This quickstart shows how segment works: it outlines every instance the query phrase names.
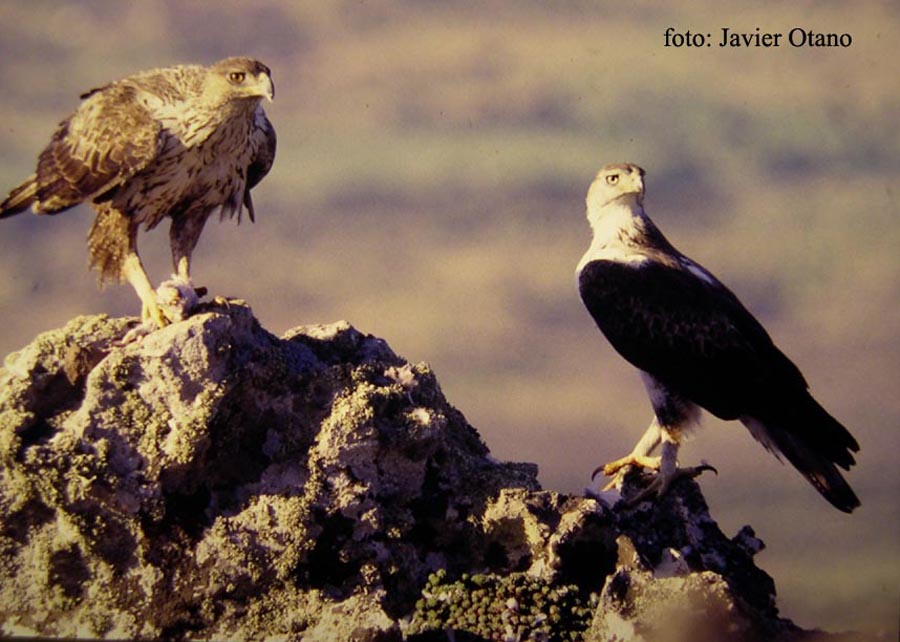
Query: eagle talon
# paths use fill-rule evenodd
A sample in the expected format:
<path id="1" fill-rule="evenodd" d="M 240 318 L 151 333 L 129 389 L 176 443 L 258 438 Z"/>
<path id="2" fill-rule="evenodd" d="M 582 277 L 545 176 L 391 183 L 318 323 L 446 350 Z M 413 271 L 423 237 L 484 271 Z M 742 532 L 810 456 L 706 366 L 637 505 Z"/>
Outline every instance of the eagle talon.
<path id="1" fill-rule="evenodd" d="M 633 466 L 651 469 L 652 470 L 659 470 L 661 463 L 660 457 L 651 457 L 633 453 L 622 458 L 598 467 L 592 474 L 592 480 L 601 470 L 605 476 L 613 476 L 624 468 Z"/>
<path id="2" fill-rule="evenodd" d="M 685 470 L 693 471 L 690 477 L 696 477 L 706 471 L 712 471 L 715 475 L 719 474 L 717 469 L 713 466 L 704 462 L 699 465 Z"/>
<path id="3" fill-rule="evenodd" d="M 170 320 L 165 315 L 157 303 L 154 301 L 150 303 L 145 302 L 142 308 L 142 322 L 155 325 L 156 329 L 162 328 L 170 324 Z"/>
<path id="4" fill-rule="evenodd" d="M 631 508 L 644 501 L 649 499 L 654 495 L 658 498 L 662 497 L 669 489 L 674 482 L 683 477 L 692 479 L 697 477 L 704 472 L 709 470 L 718 475 L 718 471 L 712 466 L 703 462 L 702 464 L 694 467 L 682 468 L 677 468 L 670 473 L 660 472 L 649 485 L 632 498 L 625 500 L 625 506 Z"/>
<path id="5" fill-rule="evenodd" d="M 634 467 L 659 471 L 661 464 L 661 457 L 651 457 L 633 452 L 627 456 L 606 464 L 597 467 L 592 473 L 591 478 L 592 482 L 596 480 L 597 476 L 601 473 L 606 476 L 613 478 L 601 489 L 604 491 L 620 488 L 625 477 L 633 466 Z"/>

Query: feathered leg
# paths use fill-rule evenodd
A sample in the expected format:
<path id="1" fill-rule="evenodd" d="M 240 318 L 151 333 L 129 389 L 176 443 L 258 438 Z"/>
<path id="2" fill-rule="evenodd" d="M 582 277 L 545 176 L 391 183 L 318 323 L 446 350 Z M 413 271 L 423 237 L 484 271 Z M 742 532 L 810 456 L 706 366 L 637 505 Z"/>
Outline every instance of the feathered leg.
<path id="1" fill-rule="evenodd" d="M 206 294 L 206 287 L 195 288 L 190 275 L 191 257 L 201 234 L 208 215 L 202 215 L 182 213 L 173 217 L 170 229 L 170 244 L 175 272 L 172 278 L 162 284 L 157 292 L 159 302 L 173 320 L 182 320 L 188 317 L 199 302 L 199 298 Z"/>
<path id="2" fill-rule="evenodd" d="M 108 202 L 93 204 L 97 214 L 88 235 L 88 241 L 91 266 L 99 271 L 101 285 L 111 281 L 120 282 L 125 279 L 131 284 L 142 302 L 142 321 L 152 321 L 157 327 L 162 327 L 170 323 L 157 304 L 156 294 L 137 253 L 137 240 L 138 226 L 129 216 L 115 208 Z"/>
<path id="3" fill-rule="evenodd" d="M 174 268 L 177 276 L 190 283 L 190 267 L 192 253 L 196 246 L 208 216 L 196 214 L 181 214 L 173 217 L 170 229 L 170 243 Z"/>

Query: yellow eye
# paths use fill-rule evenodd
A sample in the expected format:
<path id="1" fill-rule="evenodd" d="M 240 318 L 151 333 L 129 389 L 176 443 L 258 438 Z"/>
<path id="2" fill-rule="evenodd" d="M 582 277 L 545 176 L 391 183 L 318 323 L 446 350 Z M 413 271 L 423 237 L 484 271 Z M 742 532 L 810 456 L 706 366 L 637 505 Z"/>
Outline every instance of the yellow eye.
<path id="1" fill-rule="evenodd" d="M 606 180 L 608 184 L 613 185 L 617 184 L 617 183 L 619 179 L 619 175 L 617 174 L 611 174 L 606 177 Z"/>
<path id="2" fill-rule="evenodd" d="M 231 72 L 228 77 L 230 82 L 234 84 L 239 84 L 245 81 L 246 76 L 245 72 Z"/>

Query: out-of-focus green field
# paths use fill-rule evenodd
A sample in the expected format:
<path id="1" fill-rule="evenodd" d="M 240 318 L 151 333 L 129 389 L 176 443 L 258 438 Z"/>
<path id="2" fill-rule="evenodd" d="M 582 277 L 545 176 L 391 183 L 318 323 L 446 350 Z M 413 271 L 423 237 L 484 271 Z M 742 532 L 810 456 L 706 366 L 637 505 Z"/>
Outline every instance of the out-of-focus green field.
<path id="1" fill-rule="evenodd" d="M 817 397 L 858 436 L 863 452 L 849 477 L 864 506 L 849 517 L 831 508 L 798 474 L 766 453 L 743 427 L 709 418 L 682 452 L 686 464 L 707 458 L 721 473 L 701 480 L 715 516 L 730 533 L 749 522 L 769 547 L 757 559 L 775 578 L 782 613 L 804 626 L 896 633 L 900 587 L 900 342 L 896 336 L 900 319 L 900 75 L 900 6 L 893 2 L 761 4 L 759 8 L 709 0 L 674 9 L 647 3 L 489 1 L 480 3 L 371 0 L 304 2 L 52 2 L 21 0 L 0 4 L 0 189 L 26 177 L 55 125 L 76 106 L 79 92 L 140 69 L 245 54 L 258 56 L 273 69 L 277 100 L 266 108 L 279 134 L 279 155 L 272 173 L 256 191 L 257 225 L 210 224 L 195 256 L 195 280 L 215 293 L 246 298 L 267 328 L 278 333 L 295 325 L 344 319 L 383 338 L 408 359 L 431 361 L 449 398 L 467 415 L 499 458 L 538 462 L 545 487 L 579 492 L 595 465 L 626 453 L 651 416 L 639 378 L 607 345 L 578 300 L 572 271 L 590 239 L 582 199 L 594 172 L 606 162 L 635 161 L 648 171 L 647 209 L 676 245 L 729 283 L 805 373 Z M 136 314 L 139 302 L 128 286 L 97 291 L 83 241 L 93 216 L 83 207 L 52 218 L 22 216 L 0 223 L 0 352 L 5 354 L 79 313 Z M 794 27 L 853 34 L 848 49 L 665 49 L 662 35 L 668 26 L 718 35 L 722 28 L 787 32 Z M 168 274 L 167 233 L 159 229 L 142 238 L 142 254 L 155 281 Z"/>

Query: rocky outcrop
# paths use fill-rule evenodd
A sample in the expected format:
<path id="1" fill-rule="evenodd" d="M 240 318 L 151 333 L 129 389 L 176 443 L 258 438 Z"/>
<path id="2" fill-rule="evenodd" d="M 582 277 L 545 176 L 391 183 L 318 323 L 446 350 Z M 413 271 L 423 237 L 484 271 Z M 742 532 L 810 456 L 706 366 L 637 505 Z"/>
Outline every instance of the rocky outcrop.
<path id="1" fill-rule="evenodd" d="M 681 640 L 683 631 L 729 633 L 731 640 L 795 639 L 801 632 L 776 614 L 773 581 L 751 561 L 761 544 L 748 527 L 729 540 L 712 521 L 697 485 L 680 482 L 662 502 L 614 509 L 595 499 L 540 490 L 534 465 L 497 462 L 465 418 L 446 401 L 429 366 L 403 361 L 383 341 L 343 324 L 298 327 L 279 339 L 262 329 L 245 303 L 207 304 L 189 319 L 123 343 L 135 320 L 80 316 L 8 357 L 0 374 L 0 619 L 4 633 L 123 638 L 362 640 Z"/>

